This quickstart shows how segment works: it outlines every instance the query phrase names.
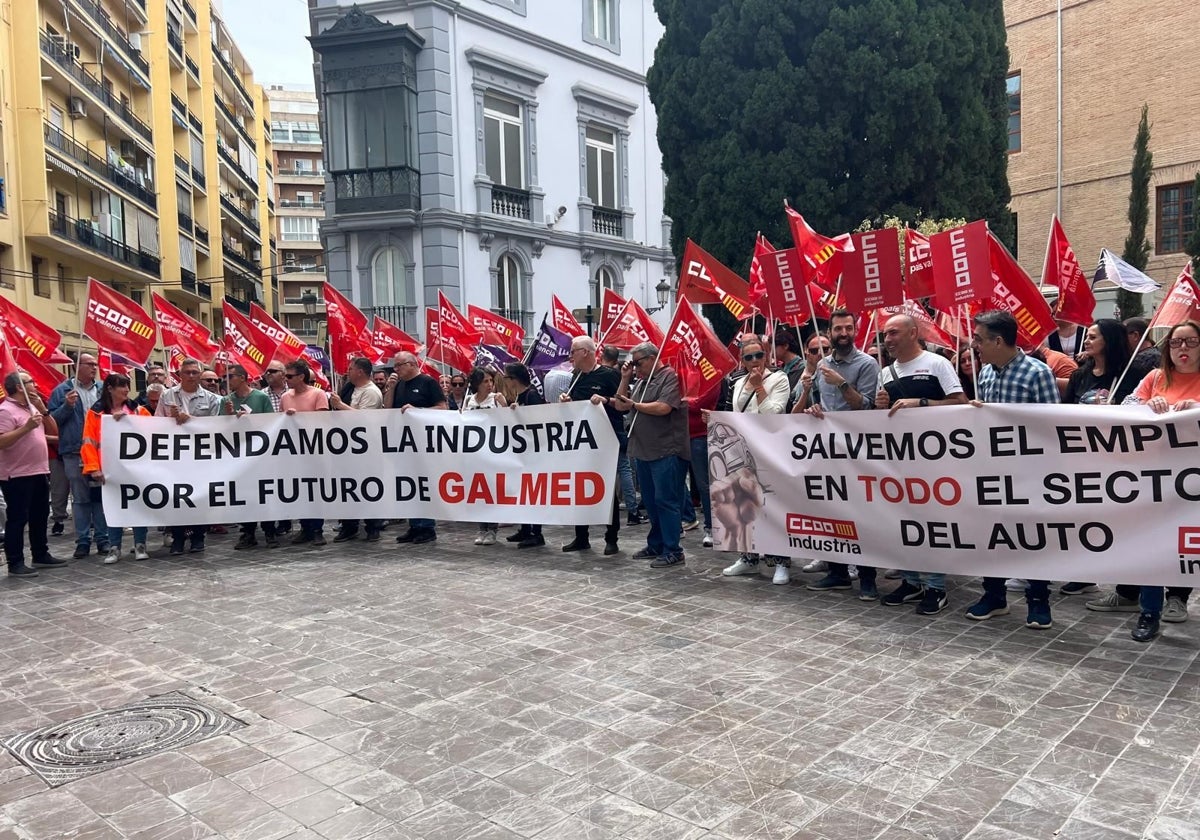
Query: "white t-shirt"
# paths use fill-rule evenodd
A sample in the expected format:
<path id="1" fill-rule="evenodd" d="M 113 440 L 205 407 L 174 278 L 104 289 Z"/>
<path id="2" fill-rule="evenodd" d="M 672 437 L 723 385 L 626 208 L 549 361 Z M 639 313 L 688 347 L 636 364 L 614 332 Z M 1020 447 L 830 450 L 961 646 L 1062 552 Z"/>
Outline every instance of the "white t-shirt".
<path id="1" fill-rule="evenodd" d="M 917 357 L 907 362 L 896 362 L 881 369 L 880 386 L 885 388 L 892 402 L 901 399 L 921 399 L 940 400 L 964 390 L 952 364 L 945 358 L 929 351 L 923 351 Z"/>
<path id="2" fill-rule="evenodd" d="M 373 382 L 369 382 L 363 386 L 355 388 L 352 394 L 350 404 L 352 409 L 377 409 L 382 408 L 383 397 L 381 391 Z"/>
<path id="3" fill-rule="evenodd" d="M 489 409 L 498 407 L 497 395 L 494 391 L 481 401 L 477 397 L 477 395 L 473 393 L 468 396 L 463 410 Z"/>

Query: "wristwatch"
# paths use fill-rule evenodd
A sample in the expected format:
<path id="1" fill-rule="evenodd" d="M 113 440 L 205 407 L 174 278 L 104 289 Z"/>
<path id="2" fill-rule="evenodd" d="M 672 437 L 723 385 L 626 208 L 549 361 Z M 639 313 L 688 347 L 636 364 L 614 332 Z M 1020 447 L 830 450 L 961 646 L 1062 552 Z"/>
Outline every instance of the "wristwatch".
<path id="1" fill-rule="evenodd" d="M 929 406 L 929 398 L 919 398 L 919 407 L 925 407 Z"/>
<path id="2" fill-rule="evenodd" d="M 837 386 L 838 390 L 842 392 L 846 391 L 850 387 L 848 381 L 844 380 Z"/>

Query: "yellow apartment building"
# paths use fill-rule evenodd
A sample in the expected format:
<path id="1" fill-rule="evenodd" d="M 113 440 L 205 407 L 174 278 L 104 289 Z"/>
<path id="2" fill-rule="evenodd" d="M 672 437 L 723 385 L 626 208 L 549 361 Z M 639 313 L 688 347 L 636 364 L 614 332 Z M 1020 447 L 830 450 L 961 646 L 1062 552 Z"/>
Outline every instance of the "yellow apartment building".
<path id="1" fill-rule="evenodd" d="M 0 283 L 4 296 L 63 333 L 65 349 L 77 348 L 87 277 L 92 276 L 150 308 L 150 291 L 157 291 L 219 333 L 222 297 L 245 309 L 254 300 L 271 307 L 270 271 L 274 263 L 271 134 L 264 96 L 211 0 L 0 0 L 0 175 Z"/>
<path id="2" fill-rule="evenodd" d="M 1034 278 L 1040 278 L 1050 220 L 1061 200 L 1061 218 L 1086 274 L 1092 274 L 1102 247 L 1120 253 L 1129 230 L 1127 215 L 1134 140 L 1143 103 L 1149 104 L 1153 160 L 1148 237 L 1152 247 L 1147 273 L 1169 286 L 1188 259 L 1183 247 L 1193 224 L 1193 181 L 1200 167 L 1200 55 L 1193 42 L 1200 25 L 1200 4 L 1163 0 L 1004 0 L 1010 62 L 1009 178 L 1018 230 L 1018 259 Z M 1098 293 L 1097 317 L 1112 317 L 1114 293 Z M 1145 300 L 1147 313 L 1157 301 Z"/>

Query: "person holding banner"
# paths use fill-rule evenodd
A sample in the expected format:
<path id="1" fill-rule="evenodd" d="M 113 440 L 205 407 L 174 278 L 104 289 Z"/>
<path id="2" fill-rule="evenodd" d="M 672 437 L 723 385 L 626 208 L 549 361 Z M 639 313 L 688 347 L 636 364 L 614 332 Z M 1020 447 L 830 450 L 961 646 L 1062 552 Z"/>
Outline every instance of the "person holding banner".
<path id="1" fill-rule="evenodd" d="M 129 399 L 131 381 L 126 375 L 112 373 L 104 379 L 100 400 L 87 412 L 81 449 L 82 468 L 85 476 L 98 485 L 104 484 L 100 450 L 102 419 L 106 414 L 118 421 L 126 415 L 150 416 L 149 411 Z M 118 527 L 109 527 L 106 532 L 110 548 L 101 562 L 107 565 L 116 564 L 120 560 L 123 529 Z M 148 527 L 133 527 L 134 560 L 148 560 L 149 556 L 146 546 Z"/>
<path id="2" fill-rule="evenodd" d="M 506 364 L 504 376 L 515 395 L 509 406 L 514 408 L 545 404 L 545 399 L 532 385 L 532 379 L 528 368 L 525 364 L 517 362 Z M 523 524 L 514 534 L 507 536 L 506 541 L 516 543 L 519 549 L 538 547 L 545 545 L 541 524 Z"/>
<path id="3" fill-rule="evenodd" d="M 281 408 L 284 415 L 292 416 L 299 412 L 329 411 L 329 398 L 325 393 L 312 385 L 312 370 L 304 359 L 299 359 L 285 364 L 285 373 L 290 389 L 281 398 Z M 300 519 L 301 531 L 291 541 L 293 545 L 309 544 L 315 547 L 325 546 L 326 541 L 323 535 L 323 519 L 316 518 Z"/>
<path id="4" fill-rule="evenodd" d="M 223 414 L 239 417 L 251 416 L 255 414 L 273 414 L 274 409 L 270 398 L 264 393 L 251 387 L 247 370 L 241 364 L 228 365 L 227 374 L 230 385 L 230 393 L 223 401 Z M 245 550 L 257 546 L 256 531 L 259 524 L 253 521 L 242 523 L 240 536 L 234 546 L 234 550 Z M 275 521 L 265 521 L 261 523 L 267 548 L 279 547 L 277 527 Z"/>
<path id="5" fill-rule="evenodd" d="M 98 364 L 96 357 L 90 354 L 80 354 L 76 366 L 76 376 L 59 384 L 50 395 L 49 410 L 58 427 L 58 449 L 71 490 L 73 515 L 76 533 L 75 559 L 82 559 L 88 555 L 93 537 L 99 554 L 108 553 L 107 525 L 103 518 L 98 489 L 90 484 L 83 474 L 80 454 L 85 414 L 100 397 L 101 385 L 97 378 Z"/>
<path id="6" fill-rule="evenodd" d="M 1133 390 L 1137 382 L 1137 378 L 1129 378 L 1126 382 L 1117 384 L 1131 357 L 1127 334 L 1122 323 L 1114 319 L 1100 319 L 1087 328 L 1083 344 L 1084 359 L 1075 373 L 1071 375 L 1062 402 L 1069 404 L 1103 405 L 1120 404 Z M 1109 392 L 1113 387 L 1117 390 L 1110 401 Z"/>
<path id="7" fill-rule="evenodd" d="M 687 423 L 687 408 L 683 402 L 678 377 L 673 369 L 659 363 L 659 348 L 648 341 L 635 346 L 622 370 L 619 391 L 611 401 L 617 412 L 635 412 L 629 432 L 629 455 L 636 462 L 642 497 L 650 522 L 647 545 L 633 555 L 633 559 L 649 559 L 651 568 L 663 568 L 685 563 L 685 556 L 681 546 L 683 473 L 690 458 L 690 442 Z M 786 376 L 779 374 L 783 382 L 782 395 L 771 392 L 781 411 L 786 401 Z M 636 372 L 638 385 L 632 384 Z M 617 515 L 614 500 L 614 520 Z M 759 352 L 765 357 L 760 343 Z"/>
<path id="8" fill-rule="evenodd" d="M 442 410 L 447 409 L 447 399 L 438 382 L 432 377 L 422 372 L 420 363 L 416 355 L 408 351 L 400 351 L 393 359 L 393 373 L 389 376 L 383 402 L 384 407 L 398 408 L 403 412 L 410 408 L 430 408 Z M 408 531 L 395 537 L 397 543 L 421 544 L 436 541 L 436 520 L 423 518 L 410 518 Z"/>
<path id="9" fill-rule="evenodd" d="M 4 533 L 4 549 L 10 578 L 36 577 L 38 572 L 24 563 L 24 531 L 28 530 L 33 567 L 59 567 L 67 564 L 49 554 L 47 528 L 50 513 L 48 452 L 46 437 L 56 432 L 55 422 L 42 400 L 31 375 L 20 371 L 12 371 L 4 377 L 3 385 L 6 396 L 0 403 L 0 490 L 7 502 L 7 520 Z"/>
<path id="10" fill-rule="evenodd" d="M 358 411 L 379 409 L 383 407 L 383 394 L 374 382 L 372 376 L 372 363 L 364 357 L 357 357 L 351 361 L 347 374 L 347 380 L 351 389 L 348 395 L 349 403 L 345 402 L 339 394 L 330 395 L 331 411 Z M 334 544 L 357 539 L 359 519 L 345 519 L 340 521 L 338 533 L 334 537 Z M 378 519 L 369 519 L 364 521 L 367 542 L 378 542 L 385 521 Z"/>
<path id="11" fill-rule="evenodd" d="M 923 349 L 919 340 L 919 327 L 914 317 L 901 313 L 888 319 L 882 332 L 885 349 L 894 361 L 882 369 L 875 404 L 876 409 L 888 409 L 890 417 L 900 410 L 968 403 L 953 365 L 943 357 Z M 916 612 L 921 615 L 936 615 L 948 606 L 944 574 L 902 571 L 902 584 L 882 599 L 881 603 L 888 607 L 917 602 Z"/>
<path id="12" fill-rule="evenodd" d="M 1017 345 L 1018 324 L 1011 312 L 994 310 L 975 315 L 972 344 L 984 366 L 978 376 L 978 405 L 990 403 L 1020 403 L 1059 404 L 1059 393 L 1054 374 L 1046 364 L 1026 355 Z M 966 611 L 966 618 L 981 621 L 1009 613 L 1005 579 L 985 576 L 983 580 L 984 596 Z M 1053 625 L 1049 600 L 1049 580 L 1029 580 L 1025 591 L 1028 610 L 1026 626 L 1033 629 L 1047 629 Z"/>
<path id="13" fill-rule="evenodd" d="M 463 407 L 465 411 L 490 409 L 498 407 L 507 407 L 507 402 L 504 397 L 496 392 L 494 374 L 491 370 L 481 367 L 475 367 L 472 371 L 468 382 L 469 390 Z M 474 541 L 474 545 L 493 545 L 496 540 L 497 522 L 481 522 L 478 527 L 478 535 Z"/>

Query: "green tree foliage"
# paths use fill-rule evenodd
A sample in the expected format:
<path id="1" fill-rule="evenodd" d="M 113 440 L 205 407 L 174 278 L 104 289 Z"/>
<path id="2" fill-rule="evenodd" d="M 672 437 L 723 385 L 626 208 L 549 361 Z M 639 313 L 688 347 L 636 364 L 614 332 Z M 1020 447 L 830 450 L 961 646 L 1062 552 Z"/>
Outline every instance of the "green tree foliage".
<path id="1" fill-rule="evenodd" d="M 1187 254 L 1191 256 L 1194 276 L 1200 278 L 1200 172 L 1198 172 L 1193 185 L 1193 229 L 1189 235 L 1185 248 Z"/>
<path id="2" fill-rule="evenodd" d="M 1144 104 L 1135 140 L 1128 214 L 1130 230 L 1125 243 L 1122 259 L 1142 271 L 1146 268 L 1151 247 L 1146 234 L 1149 218 L 1149 190 L 1153 167 L 1153 155 L 1149 148 L 1151 132 L 1148 117 L 1148 105 Z M 1117 304 L 1123 319 L 1140 316 L 1145 313 L 1141 294 L 1118 289 Z"/>
<path id="3" fill-rule="evenodd" d="M 746 272 L 758 229 L 780 248 L 791 243 L 781 203 L 787 197 L 818 231 L 831 235 L 855 228 L 861 220 L 894 216 L 914 225 L 919 218 L 986 218 L 1005 241 L 1011 237 L 1007 175 L 1007 54 L 1002 0 L 654 0 L 665 31 L 647 80 L 658 118 L 658 137 L 667 176 L 666 211 L 674 220 L 673 245 L 677 257 L 689 236 L 735 270 Z"/>

